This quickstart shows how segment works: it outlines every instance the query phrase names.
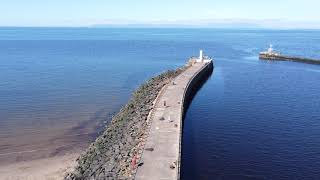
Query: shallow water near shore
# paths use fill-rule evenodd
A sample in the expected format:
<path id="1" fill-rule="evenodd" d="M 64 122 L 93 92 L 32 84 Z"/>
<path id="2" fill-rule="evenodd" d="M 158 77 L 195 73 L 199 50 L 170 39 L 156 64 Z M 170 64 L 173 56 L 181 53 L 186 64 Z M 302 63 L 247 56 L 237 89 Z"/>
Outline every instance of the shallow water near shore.
<path id="1" fill-rule="evenodd" d="M 286 54 L 320 59 L 320 31 L 300 31 L 204 29 L 148 29 L 60 28 L 0 28 L 0 162 L 5 165 L 27 160 L 48 158 L 82 150 L 97 136 L 97 128 L 110 119 L 111 115 L 127 102 L 131 92 L 140 84 L 149 78 L 167 69 L 172 69 L 184 64 L 188 56 L 197 55 L 200 48 L 216 60 L 214 73 L 193 99 L 184 122 L 182 166 L 182 179 L 302 179 L 309 178 L 318 179 L 320 170 L 320 150 L 318 145 L 320 137 L 320 82 L 320 66 L 289 62 L 271 62 L 258 60 L 257 54 L 271 44 L 278 50 Z"/>

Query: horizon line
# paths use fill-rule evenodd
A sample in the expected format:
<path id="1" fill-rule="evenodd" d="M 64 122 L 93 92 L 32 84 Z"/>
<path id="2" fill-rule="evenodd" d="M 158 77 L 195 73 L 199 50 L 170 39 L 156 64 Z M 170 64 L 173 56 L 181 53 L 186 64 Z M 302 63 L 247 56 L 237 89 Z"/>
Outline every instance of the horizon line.
<path id="1" fill-rule="evenodd" d="M 134 25 L 106 25 L 78 26 L 54 26 L 56 25 L 50 26 L 1 26 L 0 24 L 0 28 L 78 28 L 99 29 L 117 28 L 122 29 L 153 29 L 151 28 L 158 29 L 219 29 L 248 30 L 316 30 L 314 31 L 320 30 L 320 28 L 300 27 L 289 27 L 285 28 L 279 27 L 224 27 L 204 26 L 195 26 L 189 25 L 191 26 L 185 25 L 176 25 L 178 26 L 172 25 L 136 25 L 132 24 Z"/>
<path id="2" fill-rule="evenodd" d="M 222 29 L 276 29 L 280 30 L 285 29 L 292 30 L 297 29 L 316 30 L 320 29 L 320 21 L 310 20 L 309 21 L 303 20 L 273 19 L 245 19 L 230 18 L 226 19 L 209 19 L 171 20 L 163 20 L 141 21 L 129 19 L 89 19 L 82 21 L 70 21 L 70 20 L 53 23 L 40 23 L 36 24 L 32 23 L 16 24 L 17 23 L 7 24 L 0 24 L 0 27 L 4 28 L 7 27 L 13 27 L 17 28 L 22 27 L 29 28 L 36 27 L 44 27 L 55 28 L 59 27 L 64 28 L 111 28 L 115 27 L 124 28 L 199 28 Z"/>

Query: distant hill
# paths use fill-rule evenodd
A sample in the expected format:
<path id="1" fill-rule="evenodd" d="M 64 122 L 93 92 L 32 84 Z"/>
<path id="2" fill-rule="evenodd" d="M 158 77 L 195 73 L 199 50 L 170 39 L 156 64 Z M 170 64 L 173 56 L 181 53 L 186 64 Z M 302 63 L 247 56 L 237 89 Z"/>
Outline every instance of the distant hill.
<path id="1" fill-rule="evenodd" d="M 315 22 L 313 21 L 307 22 L 289 21 L 277 19 L 262 20 L 242 19 L 214 19 L 210 20 L 190 20 L 168 21 L 161 21 L 143 22 L 139 22 L 127 20 L 118 20 L 120 21 L 112 20 L 107 20 L 105 23 L 95 24 L 90 27 L 104 28 L 102 27 L 136 28 L 220 28 L 255 29 L 313 29 L 320 29 L 320 22 Z"/>

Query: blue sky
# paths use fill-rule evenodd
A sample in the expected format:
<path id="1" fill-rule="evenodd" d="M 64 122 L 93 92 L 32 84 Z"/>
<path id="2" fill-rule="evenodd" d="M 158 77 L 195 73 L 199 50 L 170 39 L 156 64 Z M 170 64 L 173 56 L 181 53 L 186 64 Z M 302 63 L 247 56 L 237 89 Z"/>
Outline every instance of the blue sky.
<path id="1" fill-rule="evenodd" d="M 156 0 L 60 0 L 0 0 L 0 26 L 88 26 L 96 24 L 121 24 L 142 23 L 146 24 L 155 23 L 175 23 L 192 24 L 213 22 L 224 23 L 232 22 L 247 23 L 256 23 L 261 24 L 265 22 L 271 26 L 280 26 L 286 24 L 290 26 L 318 26 L 320 18 L 320 14 L 319 10 L 320 4 L 320 0 L 271 0 L 267 1 L 251 0 Z"/>

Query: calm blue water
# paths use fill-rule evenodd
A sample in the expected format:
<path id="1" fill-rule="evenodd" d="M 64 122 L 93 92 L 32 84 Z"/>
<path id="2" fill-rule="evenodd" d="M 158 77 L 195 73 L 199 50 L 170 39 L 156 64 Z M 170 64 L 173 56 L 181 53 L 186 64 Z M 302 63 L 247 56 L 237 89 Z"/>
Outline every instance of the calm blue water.
<path id="1" fill-rule="evenodd" d="M 320 92 L 320 66 L 288 62 L 275 62 L 259 61 L 257 54 L 272 44 L 278 50 L 289 55 L 306 56 L 320 59 L 320 31 L 299 31 L 203 29 L 146 29 L 34 28 L 1 28 L 0 33 L 0 159 L 5 157 L 8 152 L 44 148 L 50 141 L 52 151 L 58 151 L 60 146 L 66 144 L 86 144 L 94 138 L 94 129 L 90 125 L 102 123 L 108 114 L 118 110 L 128 99 L 133 90 L 146 79 L 168 68 L 174 68 L 183 64 L 189 56 L 197 55 L 200 48 L 215 58 L 215 69 L 212 76 L 196 95 L 186 115 L 184 127 L 182 166 L 182 179 L 320 179 Z M 43 156 L 51 156 L 57 154 L 49 152 Z"/>

